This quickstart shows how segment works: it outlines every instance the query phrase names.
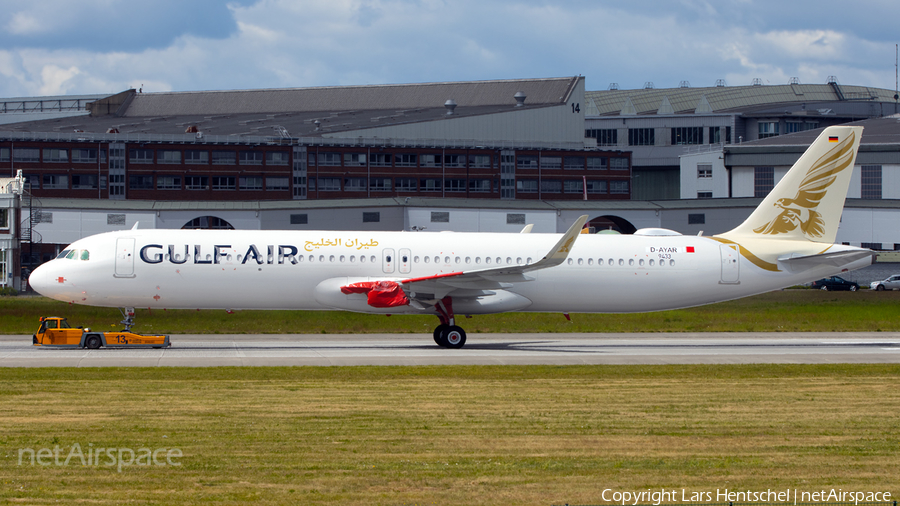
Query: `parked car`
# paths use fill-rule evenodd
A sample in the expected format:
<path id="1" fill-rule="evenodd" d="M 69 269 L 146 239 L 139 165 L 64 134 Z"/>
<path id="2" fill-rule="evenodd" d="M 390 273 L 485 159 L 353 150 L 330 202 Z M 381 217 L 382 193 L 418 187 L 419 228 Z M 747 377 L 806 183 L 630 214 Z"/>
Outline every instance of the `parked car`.
<path id="1" fill-rule="evenodd" d="M 836 290 L 845 290 L 856 291 L 859 289 L 859 285 L 855 282 L 849 281 L 837 276 L 832 276 L 815 281 L 811 283 L 812 288 L 829 291 Z"/>
<path id="2" fill-rule="evenodd" d="M 877 281 L 870 283 L 870 289 L 879 291 L 900 289 L 900 274 L 895 274 L 882 281 Z"/>

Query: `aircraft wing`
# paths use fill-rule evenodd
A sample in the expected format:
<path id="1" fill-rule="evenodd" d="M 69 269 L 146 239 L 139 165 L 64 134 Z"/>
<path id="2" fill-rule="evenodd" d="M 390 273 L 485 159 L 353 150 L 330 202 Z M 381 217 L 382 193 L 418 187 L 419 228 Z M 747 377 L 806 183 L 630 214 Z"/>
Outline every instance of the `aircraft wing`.
<path id="1" fill-rule="evenodd" d="M 343 293 L 369 293 L 370 305 L 377 307 L 388 307 L 396 305 L 409 304 L 415 307 L 428 306 L 452 293 L 454 297 L 482 297 L 494 295 L 493 290 L 504 290 L 512 287 L 514 283 L 531 281 L 535 278 L 527 276 L 527 272 L 554 267 L 564 262 L 588 218 L 588 215 L 581 215 L 570 227 L 556 244 L 539 260 L 530 264 L 505 266 L 438 274 L 424 277 L 385 281 L 368 281 L 355 283 L 341 287 Z"/>
<path id="2" fill-rule="evenodd" d="M 438 293 L 446 294 L 457 289 L 489 290 L 510 288 L 512 283 L 531 281 L 535 279 L 527 275 L 527 272 L 553 267 L 565 261 L 575 241 L 588 218 L 586 214 L 577 219 L 543 258 L 533 263 L 521 265 L 510 265 L 497 267 L 447 273 L 418 278 L 413 278 L 400 281 L 401 286 L 408 292 L 420 291 L 424 289 L 431 289 Z"/>

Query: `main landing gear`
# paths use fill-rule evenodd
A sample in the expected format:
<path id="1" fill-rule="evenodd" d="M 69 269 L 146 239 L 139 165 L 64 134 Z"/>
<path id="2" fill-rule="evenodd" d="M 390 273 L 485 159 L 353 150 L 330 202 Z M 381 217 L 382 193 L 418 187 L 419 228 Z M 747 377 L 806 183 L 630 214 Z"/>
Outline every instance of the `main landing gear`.
<path id="1" fill-rule="evenodd" d="M 455 325 L 455 317 L 452 308 L 452 302 L 451 297 L 447 296 L 434 305 L 441 323 L 435 329 L 433 335 L 435 343 L 442 347 L 458 349 L 463 347 L 466 341 L 466 332 L 460 327 Z"/>

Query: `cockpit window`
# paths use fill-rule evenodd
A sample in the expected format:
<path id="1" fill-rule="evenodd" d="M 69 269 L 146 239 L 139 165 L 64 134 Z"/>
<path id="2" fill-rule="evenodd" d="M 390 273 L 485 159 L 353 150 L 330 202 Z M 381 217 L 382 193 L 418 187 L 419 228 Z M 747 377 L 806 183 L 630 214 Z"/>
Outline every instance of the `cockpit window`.
<path id="1" fill-rule="evenodd" d="M 80 260 L 85 261 L 90 259 L 90 255 L 88 250 L 76 249 L 72 249 L 63 251 L 55 258 L 60 259 L 64 258 L 69 259 Z"/>

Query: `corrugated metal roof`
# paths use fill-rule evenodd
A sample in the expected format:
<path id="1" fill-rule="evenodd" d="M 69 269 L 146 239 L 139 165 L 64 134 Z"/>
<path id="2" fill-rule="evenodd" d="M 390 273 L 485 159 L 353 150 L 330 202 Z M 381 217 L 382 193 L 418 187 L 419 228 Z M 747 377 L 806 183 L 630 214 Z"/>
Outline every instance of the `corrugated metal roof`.
<path id="1" fill-rule="evenodd" d="M 443 107 L 444 102 L 451 98 L 460 106 L 481 106 L 516 105 L 515 95 L 518 91 L 527 94 L 526 104 L 563 104 L 577 77 L 558 78 L 457 82 L 280 89 L 153 93 L 138 93 L 123 114 L 127 117 L 138 117 L 180 115 L 204 115 L 365 110 L 390 110 Z"/>
<path id="2" fill-rule="evenodd" d="M 597 116 L 614 116 L 619 114 L 629 98 L 634 106 L 637 114 L 655 114 L 666 97 L 676 113 L 685 114 L 693 113 L 704 94 L 714 113 L 731 112 L 761 106 L 790 103 L 836 102 L 840 100 L 833 86 L 829 84 L 796 84 L 792 85 L 773 85 L 722 87 L 650 89 L 586 91 L 586 100 L 591 99 L 597 108 Z M 845 100 L 870 100 L 876 102 L 893 102 L 894 91 L 862 86 L 840 86 Z"/>

